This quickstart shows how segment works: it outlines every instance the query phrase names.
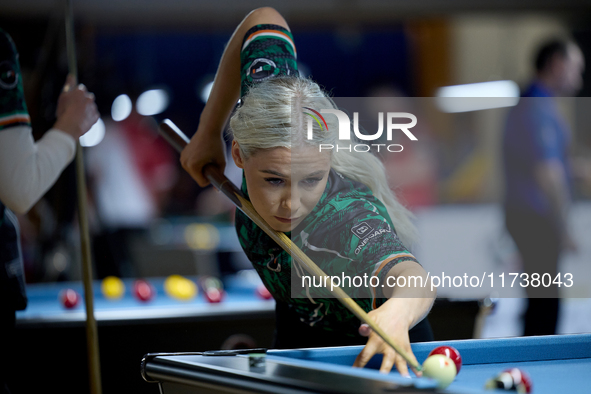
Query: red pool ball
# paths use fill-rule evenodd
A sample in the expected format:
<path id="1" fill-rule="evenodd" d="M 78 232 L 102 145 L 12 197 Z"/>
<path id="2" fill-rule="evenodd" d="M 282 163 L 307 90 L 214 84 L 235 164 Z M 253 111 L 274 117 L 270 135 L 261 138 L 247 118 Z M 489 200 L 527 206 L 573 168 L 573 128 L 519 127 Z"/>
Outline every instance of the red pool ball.
<path id="1" fill-rule="evenodd" d="M 149 301 L 153 299 L 155 295 L 155 290 L 152 285 L 148 282 L 141 279 L 139 279 L 134 282 L 133 289 L 133 293 L 136 298 L 141 301 L 145 302 Z"/>
<path id="2" fill-rule="evenodd" d="M 266 287 L 262 284 L 260 284 L 256 289 L 256 294 L 261 298 L 267 300 L 272 298 L 272 295 Z"/>
<path id="3" fill-rule="evenodd" d="M 218 303 L 222 301 L 224 297 L 225 293 L 224 290 L 219 289 L 215 287 L 211 287 L 204 291 L 204 295 L 206 299 L 209 303 Z"/>
<path id="4" fill-rule="evenodd" d="M 78 304 L 79 303 L 81 298 L 79 294 L 74 290 L 70 288 L 69 288 L 62 290 L 59 295 L 60 302 L 65 308 L 70 309 L 75 308 Z"/>
<path id="5" fill-rule="evenodd" d="M 428 356 L 437 354 L 441 354 L 446 356 L 452 360 L 456 366 L 457 374 L 460 370 L 462 365 L 462 359 L 460 354 L 458 350 L 453 347 L 449 346 L 439 346 L 431 351 Z"/>

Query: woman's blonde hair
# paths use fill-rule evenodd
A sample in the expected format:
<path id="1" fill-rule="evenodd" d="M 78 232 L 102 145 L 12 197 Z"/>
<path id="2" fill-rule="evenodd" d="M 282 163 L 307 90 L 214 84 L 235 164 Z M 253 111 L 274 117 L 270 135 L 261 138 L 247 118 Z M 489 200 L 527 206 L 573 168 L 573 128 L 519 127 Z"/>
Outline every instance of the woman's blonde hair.
<path id="1" fill-rule="evenodd" d="M 308 79 L 293 77 L 277 77 L 260 83 L 250 88 L 230 120 L 230 131 L 239 145 L 242 156 L 246 159 L 260 150 L 281 147 L 290 148 L 296 145 L 305 143 L 338 145 L 338 123 L 335 116 L 325 116 L 328 127 L 322 126 L 315 121 L 312 122 L 314 140 L 310 141 L 306 138 L 308 127 L 307 108 L 336 108 L 335 104 L 316 83 Z M 332 154 L 331 167 L 344 176 L 367 185 L 377 199 L 383 202 L 394 225 L 398 236 L 407 247 L 411 246 L 417 238 L 417 231 L 411 220 L 413 216 L 406 208 L 399 203 L 388 184 L 383 163 L 370 152 L 352 152 L 342 149 Z"/>

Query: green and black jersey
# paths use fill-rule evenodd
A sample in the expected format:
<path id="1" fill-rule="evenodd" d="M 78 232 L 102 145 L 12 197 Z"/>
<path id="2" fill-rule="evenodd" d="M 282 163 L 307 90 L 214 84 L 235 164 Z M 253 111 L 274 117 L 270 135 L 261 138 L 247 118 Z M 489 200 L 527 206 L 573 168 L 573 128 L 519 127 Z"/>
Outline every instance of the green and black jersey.
<path id="1" fill-rule="evenodd" d="M 356 278 L 376 277 L 376 286 L 365 285 L 355 286 L 355 280 L 340 286 L 367 312 L 380 306 L 385 300 L 382 290 L 388 270 L 401 261 L 416 261 L 413 255 L 406 249 L 397 236 L 384 206 L 365 185 L 351 180 L 331 169 L 325 190 L 315 208 L 290 234 L 293 242 L 329 276 Z M 280 247 L 245 215 L 237 210 L 236 227 L 241 245 L 266 286 L 277 301 L 288 304 L 293 313 L 297 314 L 301 322 L 307 325 L 356 334 L 359 323 L 358 319 L 335 298 L 326 298 L 328 291 L 321 288 L 310 288 L 305 280 L 303 285 L 301 277 L 307 274 L 304 268 L 292 262 L 291 256 Z M 242 190 L 247 195 L 246 184 L 243 180 Z"/>
<path id="2" fill-rule="evenodd" d="M 390 267 L 402 261 L 416 261 L 413 255 L 406 249 L 397 236 L 392 222 L 383 203 L 375 198 L 367 186 L 347 178 L 331 169 L 325 190 L 315 208 L 290 234 L 293 242 L 329 276 L 366 277 L 376 277 L 379 282 L 378 286 L 356 286 L 354 281 L 341 287 L 367 312 L 378 307 L 385 301 L 381 290 Z M 297 314 L 300 323 L 357 337 L 358 319 L 335 298 L 327 298 L 328 290 L 302 285 L 301 278 L 308 273 L 292 260 L 290 256 L 246 216 L 237 210 L 236 227 L 241 245 L 266 286 L 277 302 L 288 305 L 292 314 Z M 260 81 L 280 75 L 297 75 L 296 51 L 290 32 L 277 25 L 258 25 L 249 30 L 244 39 L 241 58 L 242 82 L 242 94 L 246 93 L 250 86 Z M 242 191 L 248 196 L 247 186 L 243 176 Z"/>

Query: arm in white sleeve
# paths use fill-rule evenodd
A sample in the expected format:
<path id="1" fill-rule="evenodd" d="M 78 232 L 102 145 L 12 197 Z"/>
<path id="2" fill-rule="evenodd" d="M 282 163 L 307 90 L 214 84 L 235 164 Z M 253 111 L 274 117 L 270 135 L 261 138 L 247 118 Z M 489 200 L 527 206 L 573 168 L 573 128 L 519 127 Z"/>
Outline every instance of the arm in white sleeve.
<path id="1" fill-rule="evenodd" d="M 71 162 L 75 155 L 76 143 L 73 137 L 57 129 L 50 129 L 36 144 L 33 139 L 30 126 L 17 126 L 0 131 L 0 199 L 8 208 L 17 213 L 26 213 L 47 191 L 55 182 L 65 167 Z"/>

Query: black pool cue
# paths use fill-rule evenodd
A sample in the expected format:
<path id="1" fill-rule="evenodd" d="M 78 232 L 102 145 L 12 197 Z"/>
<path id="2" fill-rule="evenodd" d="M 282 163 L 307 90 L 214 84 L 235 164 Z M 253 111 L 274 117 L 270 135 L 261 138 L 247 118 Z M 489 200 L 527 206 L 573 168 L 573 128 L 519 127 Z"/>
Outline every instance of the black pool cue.
<path id="1" fill-rule="evenodd" d="M 203 169 L 203 173 L 212 184 L 225 195 L 244 213 L 279 245 L 286 251 L 311 274 L 321 278 L 327 275 L 283 233 L 275 230 L 257 213 L 252 204 L 232 182 L 213 164 L 208 164 Z M 348 309 L 361 321 L 366 324 L 402 357 L 413 368 L 417 371 L 422 371 L 421 365 L 411 359 L 407 353 L 397 345 L 393 341 L 368 315 L 363 309 L 338 286 L 334 286 L 333 290 L 327 289 Z M 164 138 L 180 153 L 189 142 L 189 139 L 171 120 L 167 119 L 159 124 L 159 129 Z"/>
<path id="2" fill-rule="evenodd" d="M 99 353 L 97 324 L 95 319 L 93 301 L 92 268 L 90 245 L 89 229 L 86 204 L 87 200 L 85 175 L 83 153 L 82 147 L 78 139 L 76 151 L 77 194 L 78 202 L 79 229 L 81 242 L 82 268 L 82 277 L 84 288 L 84 293 L 86 312 L 86 333 L 88 357 L 88 363 L 90 383 L 90 390 L 91 394 L 98 394 L 102 393 Z M 78 82 L 78 78 L 74 31 L 73 13 L 71 0 L 65 0 L 66 47 L 67 51 L 69 75 L 74 76 L 76 86 Z M 75 85 L 69 88 L 76 88 Z"/>

